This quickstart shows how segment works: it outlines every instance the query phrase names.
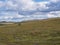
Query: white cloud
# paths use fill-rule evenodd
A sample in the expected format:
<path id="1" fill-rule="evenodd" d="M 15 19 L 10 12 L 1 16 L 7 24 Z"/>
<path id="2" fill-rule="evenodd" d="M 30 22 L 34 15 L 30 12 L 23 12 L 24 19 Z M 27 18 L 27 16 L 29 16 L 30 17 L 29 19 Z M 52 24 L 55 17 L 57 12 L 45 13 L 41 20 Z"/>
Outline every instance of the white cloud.
<path id="1" fill-rule="evenodd" d="M 10 0 L 6 2 L 6 9 L 11 9 L 14 10 L 12 9 L 17 10 L 18 8 L 18 4 L 15 4 L 12 0 L 11 2 Z"/>
<path id="2" fill-rule="evenodd" d="M 0 17 L 0 19 L 4 19 L 4 20 L 10 20 L 14 18 L 19 18 L 19 21 L 21 17 L 21 20 L 33 20 L 33 19 L 43 19 L 43 18 L 60 17 L 60 11 L 55 11 L 53 9 L 55 8 L 56 9 L 55 7 L 57 7 L 58 8 L 58 6 L 60 6 L 60 5 L 57 4 L 58 6 L 55 5 L 56 2 L 59 2 L 60 0 L 49 0 L 49 1 L 38 2 L 38 3 L 31 0 L 6 0 L 6 2 L 2 2 L 2 1 L 0 1 L 0 7 L 5 6 L 4 9 L 6 8 L 8 11 L 0 13 L 0 14 L 4 14 Z M 30 11 L 30 12 L 37 11 L 33 13 L 32 15 L 29 15 L 30 13 L 27 15 L 23 11 L 25 11 L 27 13 Z M 22 15 L 18 13 L 19 11 L 23 10 L 21 13 L 23 13 L 24 15 Z M 50 12 L 47 12 L 46 13 L 42 11 L 49 11 L 50 10 Z M 54 3 L 54 5 L 53 4 L 51 4 L 52 1 Z M 47 4 L 49 4 L 48 7 Z M 11 10 L 13 10 L 12 12 Z M 52 12 L 51 10 L 53 10 Z M 40 12 L 41 10 L 42 12 Z M 37 9 L 38 9 L 38 12 Z M 50 10 L 50 9 L 52 9 Z M 16 10 L 14 11 L 14 10 Z M 60 7 L 59 7 L 60 8 Z M 27 12 L 26 11 L 27 11 Z M 47 14 L 46 14 L 47 13 Z"/>
<path id="3" fill-rule="evenodd" d="M 36 10 L 38 8 L 41 10 L 47 9 L 49 7 L 46 7 L 46 4 L 49 2 L 45 1 L 47 2 L 38 2 L 40 3 L 35 2 L 32 0 L 17 0 L 19 1 L 15 0 L 7 0 L 6 5 L 7 8 L 10 9 L 8 8 L 13 9 L 21 9 L 25 11 L 28 10 Z"/>
<path id="4" fill-rule="evenodd" d="M 40 9 L 41 10 L 47 9 L 50 8 L 45 5 L 49 3 L 47 2 L 40 2 L 38 3 L 37 3 L 36 7 Z"/>
<path id="5" fill-rule="evenodd" d="M 60 17 L 60 11 L 53 11 L 51 12 L 50 12 L 47 14 L 48 18 L 56 17 Z"/>
<path id="6" fill-rule="evenodd" d="M 55 2 L 55 3 L 60 1 L 60 0 L 50 0 L 51 2 Z"/>
<path id="7" fill-rule="evenodd" d="M 47 9 L 49 7 L 46 7 L 46 4 L 49 2 L 41 2 L 37 3 L 31 0 L 22 0 L 22 5 L 23 3 L 22 9 L 25 10 L 36 10 L 38 8 L 41 10 Z"/>

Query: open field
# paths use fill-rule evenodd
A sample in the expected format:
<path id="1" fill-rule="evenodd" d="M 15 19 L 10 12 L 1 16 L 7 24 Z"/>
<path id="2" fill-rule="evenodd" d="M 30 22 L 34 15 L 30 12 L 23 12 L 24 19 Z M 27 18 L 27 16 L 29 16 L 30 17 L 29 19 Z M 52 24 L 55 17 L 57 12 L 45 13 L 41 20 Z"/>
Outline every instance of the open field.
<path id="1" fill-rule="evenodd" d="M 7 24 L 3 24 L 1 25 L 0 23 L 0 45 L 60 45 L 60 18 L 56 18 L 52 19 L 42 20 L 30 21 L 19 23 L 9 24 L 5 25 Z"/>

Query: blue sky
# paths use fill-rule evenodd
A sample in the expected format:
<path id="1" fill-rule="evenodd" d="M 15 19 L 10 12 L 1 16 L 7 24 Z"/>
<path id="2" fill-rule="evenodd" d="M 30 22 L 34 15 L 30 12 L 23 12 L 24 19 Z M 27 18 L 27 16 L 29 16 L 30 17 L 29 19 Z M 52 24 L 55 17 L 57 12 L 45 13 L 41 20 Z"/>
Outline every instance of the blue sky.
<path id="1" fill-rule="evenodd" d="M 36 19 L 34 20 L 39 19 L 52 18 L 56 17 L 60 17 L 60 0 L 0 0 L 0 21 L 20 21 L 29 20 L 33 20 Z"/>
<path id="2" fill-rule="evenodd" d="M 36 2 L 48 1 L 49 0 L 32 0 Z"/>

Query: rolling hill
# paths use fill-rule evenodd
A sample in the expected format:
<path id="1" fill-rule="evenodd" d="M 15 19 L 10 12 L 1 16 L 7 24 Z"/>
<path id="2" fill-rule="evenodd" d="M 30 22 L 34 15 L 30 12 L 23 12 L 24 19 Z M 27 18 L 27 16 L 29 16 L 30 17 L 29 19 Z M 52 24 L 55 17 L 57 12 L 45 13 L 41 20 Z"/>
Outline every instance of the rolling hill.
<path id="1" fill-rule="evenodd" d="M 60 18 L 52 18 L 52 19 L 38 20 L 33 21 L 29 21 L 19 22 L 11 24 L 0 24 L 0 45 L 60 45 Z"/>

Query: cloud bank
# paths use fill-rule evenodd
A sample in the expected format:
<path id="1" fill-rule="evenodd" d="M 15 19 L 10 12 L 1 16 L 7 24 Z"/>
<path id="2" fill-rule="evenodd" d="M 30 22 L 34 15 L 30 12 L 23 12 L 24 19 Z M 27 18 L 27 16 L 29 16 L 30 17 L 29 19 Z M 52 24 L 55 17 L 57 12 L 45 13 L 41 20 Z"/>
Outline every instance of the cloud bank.
<path id="1" fill-rule="evenodd" d="M 38 19 L 51 18 L 56 17 L 60 17 L 60 0 L 50 0 L 42 1 L 38 2 L 33 0 L 0 0 L 0 21 L 4 20 L 8 21 L 6 20 L 11 21 L 18 21 L 29 20 Z"/>

